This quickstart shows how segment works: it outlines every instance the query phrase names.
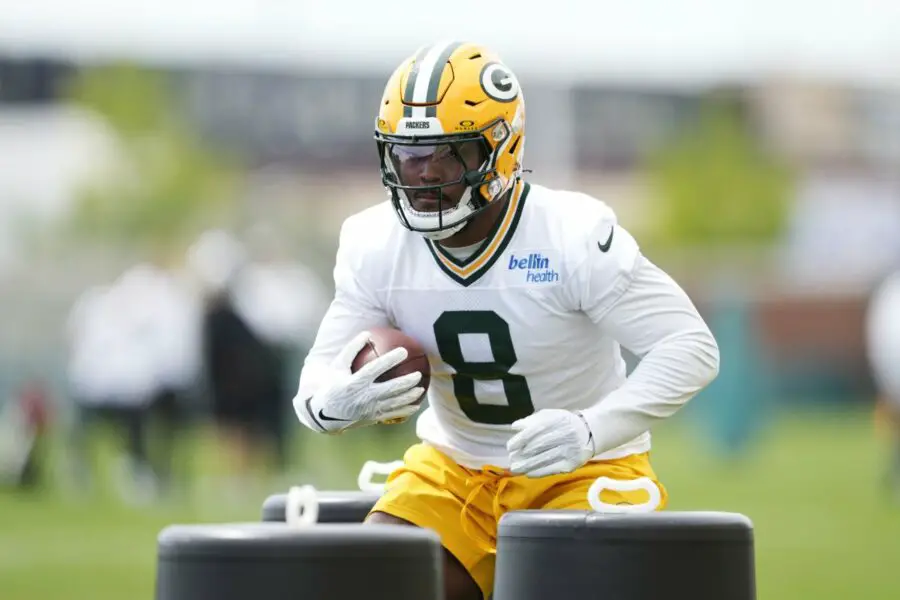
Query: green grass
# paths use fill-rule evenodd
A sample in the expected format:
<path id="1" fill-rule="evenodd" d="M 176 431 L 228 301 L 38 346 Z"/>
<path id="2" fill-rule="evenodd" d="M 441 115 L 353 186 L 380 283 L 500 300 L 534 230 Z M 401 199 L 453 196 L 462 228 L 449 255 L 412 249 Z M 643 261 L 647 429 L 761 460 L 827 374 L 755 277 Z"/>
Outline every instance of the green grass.
<path id="1" fill-rule="evenodd" d="M 654 461 L 671 494 L 673 510 L 711 509 L 741 512 L 752 518 L 755 528 L 758 588 L 760 599 L 815 598 L 819 600 L 860 598 L 875 599 L 900 598 L 900 574 L 895 570 L 900 563 L 900 504 L 889 504 L 880 486 L 886 450 L 874 434 L 869 415 L 817 414 L 798 415 L 783 421 L 761 441 L 750 459 L 730 465 L 716 460 L 698 444 L 680 435 L 658 436 Z"/>
<path id="2" fill-rule="evenodd" d="M 747 457 L 734 462 L 717 457 L 700 433 L 683 422 L 664 427 L 655 438 L 654 464 L 670 493 L 672 510 L 723 510 L 746 513 L 755 523 L 758 595 L 761 600 L 900 599 L 900 505 L 887 503 L 879 485 L 886 450 L 873 434 L 868 414 L 794 414 L 780 419 Z M 0 492 L 0 596 L 4 600 L 136 600 L 153 598 L 156 533 L 172 522 L 256 521 L 267 488 L 245 494 L 242 499 L 230 498 L 217 488 L 200 486 L 188 502 L 145 509 L 123 507 L 109 493 L 75 502 L 54 491 L 37 495 Z M 371 432 L 359 432 L 339 438 L 304 436 L 298 448 L 298 457 L 314 457 L 316 461 L 304 463 L 301 478 L 322 487 L 353 487 L 356 473 L 364 458 L 397 459 L 409 437 L 394 438 Z M 214 447 L 200 437 L 192 450 L 197 470 L 205 474 L 220 467 Z M 277 483 L 270 490 L 281 491 Z"/>

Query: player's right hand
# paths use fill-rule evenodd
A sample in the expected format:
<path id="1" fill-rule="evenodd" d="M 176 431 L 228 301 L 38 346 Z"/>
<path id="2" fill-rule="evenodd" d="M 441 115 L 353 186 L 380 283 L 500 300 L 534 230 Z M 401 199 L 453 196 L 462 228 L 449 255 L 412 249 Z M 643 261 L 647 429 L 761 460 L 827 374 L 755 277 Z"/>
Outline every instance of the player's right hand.
<path id="1" fill-rule="evenodd" d="M 312 417 L 326 432 L 338 432 L 353 426 L 366 425 L 388 420 L 407 418 L 420 409 L 420 405 L 414 404 L 424 393 L 426 389 L 417 386 L 422 376 L 420 372 L 415 372 L 383 382 L 374 381 L 379 377 L 406 359 L 408 352 L 404 347 L 396 348 L 368 362 L 355 373 L 350 372 L 352 361 L 363 348 L 369 339 L 369 332 L 362 332 L 351 340 L 334 359 L 330 366 L 330 375 L 319 386 L 308 405 Z"/>

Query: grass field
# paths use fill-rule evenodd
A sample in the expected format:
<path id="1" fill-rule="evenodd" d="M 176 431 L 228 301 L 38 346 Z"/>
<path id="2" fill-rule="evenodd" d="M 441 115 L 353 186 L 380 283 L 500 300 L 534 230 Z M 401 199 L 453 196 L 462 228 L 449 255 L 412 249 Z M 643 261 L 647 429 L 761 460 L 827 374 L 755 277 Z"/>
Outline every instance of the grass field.
<path id="1" fill-rule="evenodd" d="M 673 510 L 724 510 L 745 513 L 755 522 L 758 592 L 760 600 L 886 600 L 900 598 L 900 505 L 889 505 L 879 487 L 885 449 L 873 434 L 870 415 L 863 413 L 810 413 L 782 417 L 750 455 L 732 464 L 716 457 L 697 432 L 683 423 L 668 425 L 656 435 L 654 459 L 657 470 L 670 491 Z M 239 501 L 202 488 L 187 502 L 149 509 L 126 508 L 108 496 L 74 502 L 53 491 L 36 496 L 0 492 L 0 503 L 0 599 L 5 600 L 136 600 L 153 598 L 156 534 L 169 523 L 230 520 L 257 520 L 266 490 L 247 494 Z M 304 437 L 297 456 L 316 456 L 322 460 L 305 468 L 303 477 L 322 487 L 353 487 L 357 470 L 365 458 L 396 459 L 409 438 L 367 437 L 359 433 L 342 438 Z M 194 445 L 199 470 L 215 463 L 215 453 L 202 437 Z"/>

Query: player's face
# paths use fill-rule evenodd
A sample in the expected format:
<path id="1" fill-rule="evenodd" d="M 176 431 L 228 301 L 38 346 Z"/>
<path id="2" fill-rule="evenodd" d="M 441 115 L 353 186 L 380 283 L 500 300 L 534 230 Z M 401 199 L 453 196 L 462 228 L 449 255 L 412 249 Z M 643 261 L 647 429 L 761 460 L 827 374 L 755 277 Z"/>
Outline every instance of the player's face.
<path id="1" fill-rule="evenodd" d="M 463 175 L 468 171 L 477 169 L 483 160 L 482 145 L 477 141 L 469 141 L 464 143 L 432 145 L 394 145 L 390 150 L 390 157 L 402 186 L 421 187 L 426 189 L 407 191 L 410 202 L 414 210 L 421 212 L 434 212 L 446 210 L 454 207 L 458 204 L 466 188 Z"/>

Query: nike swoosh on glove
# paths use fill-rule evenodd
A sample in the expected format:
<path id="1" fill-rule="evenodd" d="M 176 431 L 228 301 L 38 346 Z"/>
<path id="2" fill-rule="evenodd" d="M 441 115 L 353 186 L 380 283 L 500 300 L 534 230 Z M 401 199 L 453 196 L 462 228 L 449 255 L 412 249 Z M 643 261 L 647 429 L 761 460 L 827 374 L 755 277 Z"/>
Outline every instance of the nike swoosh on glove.
<path id="1" fill-rule="evenodd" d="M 382 382 L 375 382 L 376 379 L 407 358 L 408 352 L 404 347 L 396 348 L 367 363 L 355 373 L 350 372 L 352 361 L 369 340 L 370 332 L 362 332 L 352 339 L 331 362 L 331 376 L 319 386 L 307 405 L 313 420 L 326 432 L 340 432 L 352 426 L 368 425 L 387 420 L 407 418 L 419 410 L 422 405 L 414 404 L 425 392 L 424 388 L 415 386 L 421 381 L 421 372 L 416 372 Z"/>
<path id="2" fill-rule="evenodd" d="M 510 470 L 514 473 L 534 478 L 570 472 L 584 465 L 594 454 L 590 429 L 582 417 L 571 411 L 559 409 L 544 409 L 511 424 L 512 428 L 518 432 L 506 443 L 510 458 Z"/>

